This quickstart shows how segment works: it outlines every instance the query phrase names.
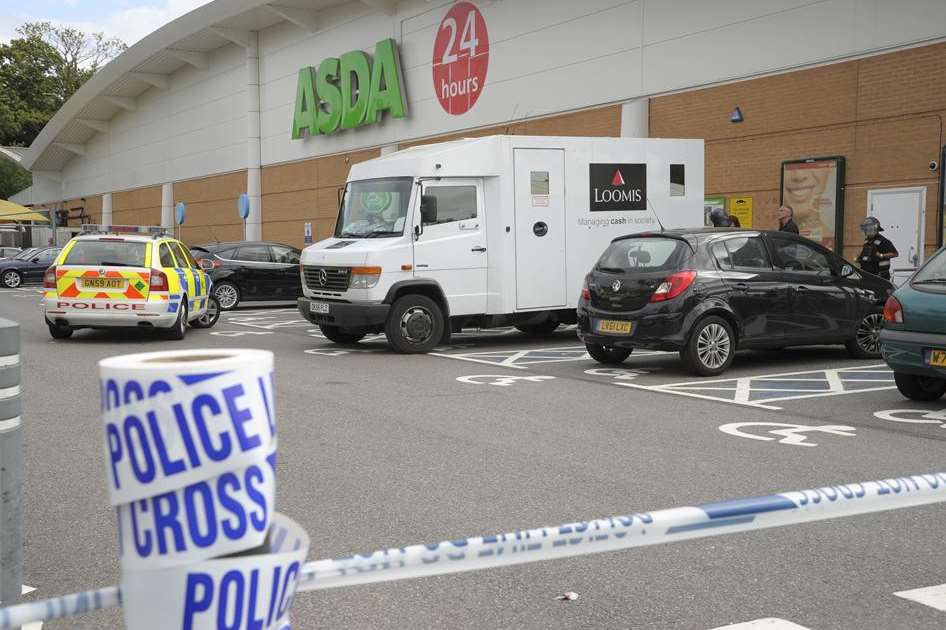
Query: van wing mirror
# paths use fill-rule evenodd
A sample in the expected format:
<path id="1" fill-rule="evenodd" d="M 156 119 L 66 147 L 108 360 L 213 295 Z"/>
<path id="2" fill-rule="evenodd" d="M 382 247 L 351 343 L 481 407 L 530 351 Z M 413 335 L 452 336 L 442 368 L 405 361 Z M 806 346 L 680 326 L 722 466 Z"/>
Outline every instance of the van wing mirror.
<path id="1" fill-rule="evenodd" d="M 424 224 L 432 224 L 437 222 L 437 198 L 432 195 L 421 195 L 420 210 L 422 222 Z"/>

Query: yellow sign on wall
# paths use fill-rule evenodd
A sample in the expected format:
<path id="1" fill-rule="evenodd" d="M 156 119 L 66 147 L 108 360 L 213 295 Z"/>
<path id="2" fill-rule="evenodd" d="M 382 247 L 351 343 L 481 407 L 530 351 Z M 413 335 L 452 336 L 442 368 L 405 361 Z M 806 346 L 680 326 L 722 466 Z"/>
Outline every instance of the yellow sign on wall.
<path id="1" fill-rule="evenodd" d="M 751 228 L 753 224 L 753 204 L 752 197 L 733 197 L 729 199 L 729 214 L 738 219 L 741 228 Z"/>

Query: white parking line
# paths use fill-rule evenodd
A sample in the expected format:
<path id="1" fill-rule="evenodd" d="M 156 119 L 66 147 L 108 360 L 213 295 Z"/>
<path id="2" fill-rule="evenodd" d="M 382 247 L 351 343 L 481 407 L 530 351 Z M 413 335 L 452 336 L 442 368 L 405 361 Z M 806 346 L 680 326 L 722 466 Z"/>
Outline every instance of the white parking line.
<path id="1" fill-rule="evenodd" d="M 808 628 L 783 619 L 775 618 L 765 618 L 752 621 L 719 627 L 711 630 L 811 630 Z"/>
<path id="2" fill-rule="evenodd" d="M 527 369 L 527 366 L 563 362 L 585 361 L 591 359 L 584 345 L 575 346 L 561 346 L 537 348 L 497 349 L 479 352 L 450 354 L 446 353 L 429 353 L 435 356 L 517 369 Z M 632 357 L 666 354 L 661 352 L 636 350 Z"/>
<path id="3" fill-rule="evenodd" d="M 713 379 L 654 385 L 643 385 L 635 383 L 615 383 L 621 386 L 673 394 L 771 410 L 782 409 L 770 403 L 894 389 L 893 374 L 885 364 L 832 369 L 812 370 L 732 378 Z M 867 383 L 878 385 L 874 387 L 862 386 Z M 717 396 L 704 392 L 720 392 Z"/>
<path id="4" fill-rule="evenodd" d="M 914 602 L 934 608 L 941 611 L 946 611 L 946 583 L 941 585 L 919 588 L 905 591 L 895 592 L 894 595 Z"/>

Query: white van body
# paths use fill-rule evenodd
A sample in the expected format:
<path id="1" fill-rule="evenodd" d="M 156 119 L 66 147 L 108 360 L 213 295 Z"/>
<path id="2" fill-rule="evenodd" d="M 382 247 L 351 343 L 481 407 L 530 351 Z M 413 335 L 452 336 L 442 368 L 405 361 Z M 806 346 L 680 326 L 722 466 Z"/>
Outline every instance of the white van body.
<path id="1" fill-rule="evenodd" d="M 433 297 L 444 313 L 444 339 L 461 326 L 527 325 L 549 320 L 572 324 L 583 279 L 613 238 L 635 232 L 703 226 L 704 171 L 703 140 L 558 137 L 494 136 L 414 147 L 352 166 L 335 236 L 305 248 L 302 255 L 304 297 L 299 300 L 300 312 L 315 324 L 351 331 L 346 341 L 370 332 L 386 331 L 388 309 L 406 292 L 419 291 Z M 358 204 L 389 214 L 383 233 L 360 238 L 346 233 L 345 220 L 370 211 Z M 427 208 L 437 207 L 437 222 L 422 222 L 421 199 Z M 387 180 L 397 179 L 396 192 L 389 192 Z M 672 164 L 676 180 L 671 187 Z M 350 224 L 365 225 L 368 218 Z"/>

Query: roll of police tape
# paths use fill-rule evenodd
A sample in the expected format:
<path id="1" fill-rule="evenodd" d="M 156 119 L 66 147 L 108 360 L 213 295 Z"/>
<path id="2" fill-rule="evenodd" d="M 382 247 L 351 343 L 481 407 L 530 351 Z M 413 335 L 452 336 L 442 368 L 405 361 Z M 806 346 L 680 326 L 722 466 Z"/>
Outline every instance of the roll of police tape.
<path id="1" fill-rule="evenodd" d="M 241 552 L 264 544 L 274 515 L 276 453 L 274 449 L 263 464 L 252 463 L 237 470 L 166 493 L 117 506 L 119 534 L 119 552 L 123 569 L 153 569 L 179 565 Z"/>
<path id="2" fill-rule="evenodd" d="M 299 525 L 284 515 L 275 514 L 270 534 L 272 553 L 208 560 L 198 563 L 154 570 L 124 569 L 121 589 L 123 610 L 126 627 L 130 630 L 164 630 L 177 627 L 194 630 L 232 628 L 263 630 L 288 627 L 288 614 L 299 582 L 310 539 Z"/>
<path id="3" fill-rule="evenodd" d="M 262 466 L 273 449 L 276 433 L 273 391 L 273 354 L 267 351 L 245 349 L 154 352 L 113 357 L 100 362 L 105 447 L 109 495 L 112 505 L 125 504 L 162 495 L 254 465 Z"/>

